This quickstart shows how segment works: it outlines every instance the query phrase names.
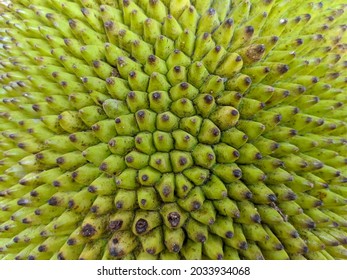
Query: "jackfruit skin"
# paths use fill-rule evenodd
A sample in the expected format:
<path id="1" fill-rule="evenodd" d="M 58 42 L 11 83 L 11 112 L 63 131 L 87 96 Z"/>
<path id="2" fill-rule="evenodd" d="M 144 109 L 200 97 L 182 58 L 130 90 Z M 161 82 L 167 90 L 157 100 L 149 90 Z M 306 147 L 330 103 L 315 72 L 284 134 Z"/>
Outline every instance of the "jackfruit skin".
<path id="1" fill-rule="evenodd" d="M 0 132 L 0 259 L 250 259 L 347 259 L 347 178 L 346 5 L 343 0 L 316 2 L 261 0 L 203 0 L 89 0 L 69 1 L 47 0 L 14 0 L 11 5 L 1 5 L 0 28 Z"/>

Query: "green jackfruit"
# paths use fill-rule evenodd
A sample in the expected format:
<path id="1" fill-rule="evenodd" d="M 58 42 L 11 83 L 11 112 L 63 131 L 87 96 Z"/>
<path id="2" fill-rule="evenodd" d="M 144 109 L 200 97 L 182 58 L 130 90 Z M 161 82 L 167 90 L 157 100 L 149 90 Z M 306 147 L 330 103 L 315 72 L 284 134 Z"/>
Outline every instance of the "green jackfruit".
<path id="1" fill-rule="evenodd" d="M 347 259 L 347 98 L 346 83 L 347 7 L 345 1 L 207 0 L 13 0 L 11 4 L 0 4 L 0 242 L 0 259 L 342 259 Z"/>

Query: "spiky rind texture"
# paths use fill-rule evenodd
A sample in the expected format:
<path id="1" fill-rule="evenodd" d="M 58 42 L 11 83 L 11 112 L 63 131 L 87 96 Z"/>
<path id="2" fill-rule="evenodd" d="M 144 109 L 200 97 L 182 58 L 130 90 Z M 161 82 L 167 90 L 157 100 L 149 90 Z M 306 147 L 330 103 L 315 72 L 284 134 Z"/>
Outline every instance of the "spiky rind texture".
<path id="1" fill-rule="evenodd" d="M 71 1 L 49 0 L 14 0 L 12 4 L 1 6 L 0 25 L 0 131 L 0 258 L 5 259 L 347 259 L 347 171 L 346 12 L 346 1 L 204 0 L 87 0 Z"/>

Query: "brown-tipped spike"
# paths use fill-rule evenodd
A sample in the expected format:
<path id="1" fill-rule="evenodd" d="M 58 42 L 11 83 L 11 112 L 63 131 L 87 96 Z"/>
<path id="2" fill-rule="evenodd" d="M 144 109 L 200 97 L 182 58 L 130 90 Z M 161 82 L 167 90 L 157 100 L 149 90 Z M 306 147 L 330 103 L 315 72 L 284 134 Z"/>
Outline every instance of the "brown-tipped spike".
<path id="1" fill-rule="evenodd" d="M 140 234 L 146 232 L 148 227 L 148 222 L 144 219 L 139 219 L 136 223 L 135 228 L 137 233 Z"/>

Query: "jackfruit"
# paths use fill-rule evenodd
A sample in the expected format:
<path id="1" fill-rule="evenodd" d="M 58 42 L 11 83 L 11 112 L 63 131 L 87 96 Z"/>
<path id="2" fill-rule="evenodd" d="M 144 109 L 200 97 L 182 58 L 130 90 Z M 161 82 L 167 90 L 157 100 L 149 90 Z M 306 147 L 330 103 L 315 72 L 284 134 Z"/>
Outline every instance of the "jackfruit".
<path id="1" fill-rule="evenodd" d="M 347 259 L 347 178 L 346 5 L 345 1 L 208 0 L 13 0 L 9 5 L 1 4 L 0 29 L 0 131 L 0 259 L 317 259 Z"/>

